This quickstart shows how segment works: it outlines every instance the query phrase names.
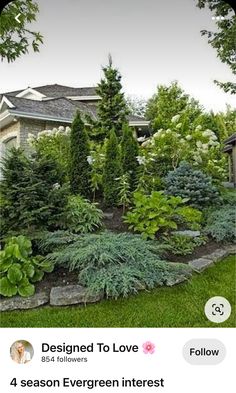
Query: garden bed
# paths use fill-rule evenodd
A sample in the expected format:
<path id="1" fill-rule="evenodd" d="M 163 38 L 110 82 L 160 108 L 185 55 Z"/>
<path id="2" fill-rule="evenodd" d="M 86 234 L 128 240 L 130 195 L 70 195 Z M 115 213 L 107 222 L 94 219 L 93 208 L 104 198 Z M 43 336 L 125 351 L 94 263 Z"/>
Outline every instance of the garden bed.
<path id="1" fill-rule="evenodd" d="M 234 297 L 235 279 L 235 257 L 231 256 L 205 270 L 201 275 L 195 274 L 191 280 L 171 288 L 160 287 L 150 291 L 142 291 L 136 296 L 130 296 L 128 299 L 120 298 L 116 300 L 104 300 L 99 303 L 89 305 L 86 307 L 77 306 L 63 307 L 40 307 L 33 310 L 4 312 L 1 316 L 1 326 L 4 327 L 156 327 L 235 327 L 235 301 Z M 222 324 L 217 325 L 209 321 L 204 314 L 204 306 L 207 300 L 217 294 L 226 297 L 232 305 L 232 312 L 230 318 Z"/>

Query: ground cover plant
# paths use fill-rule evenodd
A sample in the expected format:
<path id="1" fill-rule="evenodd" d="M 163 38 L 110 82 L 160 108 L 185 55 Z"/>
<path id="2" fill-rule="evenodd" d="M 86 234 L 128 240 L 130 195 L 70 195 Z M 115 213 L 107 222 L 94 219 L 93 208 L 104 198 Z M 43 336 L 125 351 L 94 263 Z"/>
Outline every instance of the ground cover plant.
<path id="1" fill-rule="evenodd" d="M 59 233 L 48 234 L 42 242 L 42 249 L 49 249 L 54 250 L 45 257 L 56 266 L 63 266 L 69 270 L 78 272 L 78 282 L 86 287 L 89 293 L 96 294 L 103 293 L 105 297 L 117 298 L 120 296 L 127 296 L 131 294 L 136 293 L 140 290 L 153 288 L 157 286 L 167 285 L 181 277 L 188 278 L 191 274 L 191 270 L 187 265 L 181 264 L 173 264 L 165 262 L 160 256 L 162 248 L 157 242 L 148 242 L 144 240 L 139 236 L 127 233 L 116 234 L 109 232 L 104 232 L 97 234 L 89 234 L 78 236 L 68 233 L 59 232 Z"/>
<path id="2" fill-rule="evenodd" d="M 97 304 L 92 304 L 85 307 L 76 306 L 72 307 L 45 307 L 32 310 L 6 312 L 2 313 L 0 322 L 2 327 L 154 327 L 212 327 L 216 328 L 229 327 L 235 327 L 236 314 L 234 293 L 236 276 L 235 261 L 235 257 L 231 256 L 215 265 L 210 267 L 200 275 L 195 273 L 191 280 L 173 287 L 172 288 L 160 287 L 150 291 L 144 291 L 135 296 L 131 296 L 128 298 L 120 298 L 116 300 L 105 300 Z M 228 299 L 232 307 L 231 317 L 226 321 L 217 325 L 207 319 L 204 312 L 204 306 L 207 300 L 215 295 L 216 293 Z"/>
<path id="3" fill-rule="evenodd" d="M 236 240 L 235 221 L 236 223 L 235 210 L 235 206 L 225 205 L 220 208 L 214 209 L 208 213 L 206 221 L 206 225 L 204 231 L 208 235 L 218 242 L 235 242 Z"/>

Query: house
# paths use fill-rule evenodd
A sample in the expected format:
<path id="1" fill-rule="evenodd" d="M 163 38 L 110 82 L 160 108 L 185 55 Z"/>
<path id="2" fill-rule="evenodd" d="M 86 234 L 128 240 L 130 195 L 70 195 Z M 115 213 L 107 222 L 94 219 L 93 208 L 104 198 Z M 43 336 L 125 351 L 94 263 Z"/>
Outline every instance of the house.
<path id="1" fill-rule="evenodd" d="M 80 88 L 64 86 L 56 84 L 31 88 L 30 86 L 24 90 L 19 90 L 6 93 L 0 95 L 0 152 L 2 157 L 8 148 L 13 147 L 22 147 L 26 152 L 29 148 L 27 140 L 29 133 L 36 135 L 43 130 L 48 130 L 61 125 L 66 126 L 70 125 L 77 110 L 80 110 L 82 114 L 88 114 L 95 120 L 97 116 L 97 104 L 100 98 L 96 93 L 95 87 L 84 87 Z M 149 122 L 142 117 L 130 115 L 128 119 L 130 125 L 139 135 L 143 135 L 148 132 Z"/>
<path id="2" fill-rule="evenodd" d="M 235 133 L 232 135 L 224 141 L 224 146 L 225 144 L 223 151 L 224 152 L 228 154 L 228 178 L 229 182 L 228 185 L 234 187 L 236 187 L 236 133 Z"/>

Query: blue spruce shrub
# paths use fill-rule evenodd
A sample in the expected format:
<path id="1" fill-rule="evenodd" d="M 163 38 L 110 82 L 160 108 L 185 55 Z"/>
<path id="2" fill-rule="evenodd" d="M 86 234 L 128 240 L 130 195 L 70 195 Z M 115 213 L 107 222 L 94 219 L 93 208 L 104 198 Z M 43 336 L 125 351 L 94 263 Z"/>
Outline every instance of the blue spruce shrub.
<path id="1" fill-rule="evenodd" d="M 166 191 L 167 195 L 179 196 L 182 198 L 187 198 L 190 205 L 194 207 L 205 207 L 219 202 L 220 198 L 219 193 L 216 187 L 212 183 L 212 178 L 205 174 L 200 170 L 193 169 L 189 163 L 185 162 L 181 162 L 178 168 L 174 171 L 170 171 L 165 179 Z"/>

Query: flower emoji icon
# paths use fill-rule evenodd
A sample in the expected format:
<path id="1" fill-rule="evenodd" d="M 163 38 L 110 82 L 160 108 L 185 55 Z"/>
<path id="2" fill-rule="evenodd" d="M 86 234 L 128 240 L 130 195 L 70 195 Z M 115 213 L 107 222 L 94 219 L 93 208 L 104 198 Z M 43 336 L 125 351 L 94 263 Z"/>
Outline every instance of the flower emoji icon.
<path id="1" fill-rule="evenodd" d="M 152 342 L 148 341 L 146 342 L 142 345 L 143 349 L 143 352 L 146 354 L 153 354 L 155 351 L 155 346 Z"/>

